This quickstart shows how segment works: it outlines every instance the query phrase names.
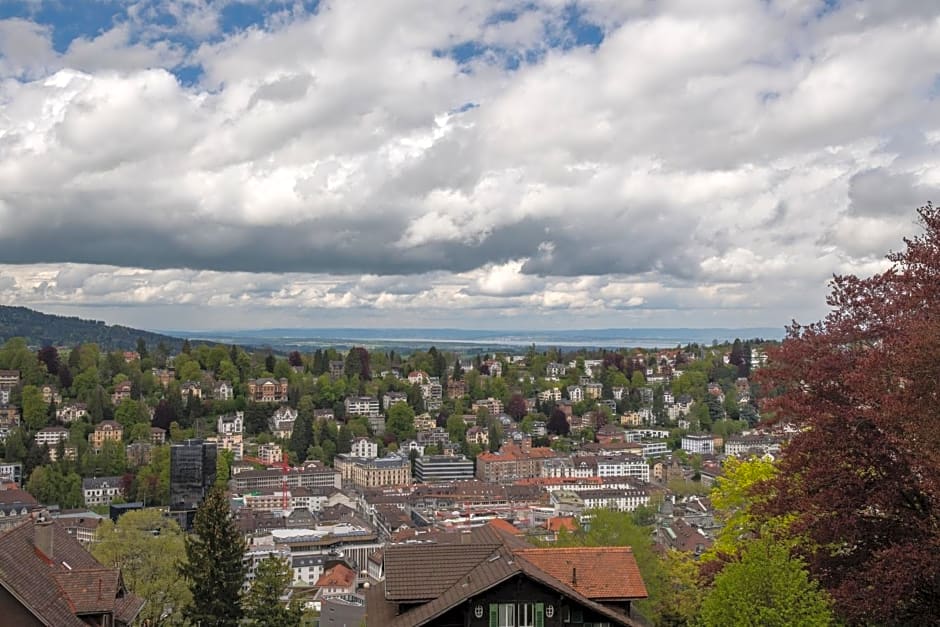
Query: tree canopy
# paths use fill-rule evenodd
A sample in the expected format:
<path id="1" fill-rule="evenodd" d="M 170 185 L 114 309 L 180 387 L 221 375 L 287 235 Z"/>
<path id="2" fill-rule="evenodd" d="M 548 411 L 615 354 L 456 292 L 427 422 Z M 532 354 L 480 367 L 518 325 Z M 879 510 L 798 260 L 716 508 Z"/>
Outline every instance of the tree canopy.
<path id="1" fill-rule="evenodd" d="M 940 614 L 940 433 L 940 364 L 935 356 L 940 348 L 940 212 L 929 204 L 919 210 L 922 234 L 905 240 L 905 250 L 887 256 L 893 266 L 871 277 L 835 276 L 828 302 L 831 310 L 824 320 L 805 326 L 794 323 L 780 349 L 768 351 L 769 366 L 759 371 L 759 383 L 775 395 L 766 407 L 778 421 L 793 421 L 803 428 L 783 451 L 778 476 L 766 485 L 768 501 L 757 509 L 767 517 L 787 515 L 795 518 L 789 528 L 810 571 L 832 595 L 839 617 L 852 624 L 908 625 L 933 623 Z"/>

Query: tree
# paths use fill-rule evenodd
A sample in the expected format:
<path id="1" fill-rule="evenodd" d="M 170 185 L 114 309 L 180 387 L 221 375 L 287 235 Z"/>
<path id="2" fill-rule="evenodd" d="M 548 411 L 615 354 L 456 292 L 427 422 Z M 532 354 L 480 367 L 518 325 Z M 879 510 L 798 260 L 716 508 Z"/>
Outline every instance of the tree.
<path id="1" fill-rule="evenodd" d="M 48 345 L 39 350 L 37 356 L 39 361 L 45 364 L 47 372 L 51 375 L 58 375 L 60 362 L 57 349 L 54 346 Z"/>
<path id="2" fill-rule="evenodd" d="M 768 366 L 758 371 L 758 384 L 772 393 L 764 415 L 804 426 L 781 453 L 778 476 L 767 485 L 768 501 L 759 508 L 767 516 L 793 516 L 792 533 L 799 541 L 795 550 L 805 559 L 809 570 L 833 597 L 838 617 L 849 623 L 894 625 L 934 623 L 940 612 L 940 561 L 936 557 L 940 541 L 940 431 L 940 364 L 934 356 L 940 348 L 940 212 L 930 204 L 918 210 L 923 234 L 905 240 L 905 250 L 888 255 L 892 267 L 871 277 L 834 276 L 828 301 L 831 311 L 823 320 L 804 326 L 794 323 L 779 349 L 768 351 Z"/>
<path id="3" fill-rule="evenodd" d="M 416 431 L 414 419 L 415 419 L 415 412 L 407 403 L 396 403 L 389 408 L 387 415 L 386 428 L 386 432 L 390 433 L 395 436 L 396 440 L 399 442 L 415 437 Z"/>
<path id="4" fill-rule="evenodd" d="M 246 549 L 245 542 L 237 529 L 224 490 L 214 486 L 196 512 L 192 534 L 185 539 L 186 562 L 180 564 L 180 571 L 187 581 L 194 601 L 183 612 L 190 623 L 236 627 L 242 617 L 241 590 L 247 571 L 247 565 L 243 560 Z"/>
<path id="5" fill-rule="evenodd" d="M 368 350 L 362 347 L 353 347 L 347 354 L 344 364 L 344 374 L 348 377 L 358 376 L 361 381 L 371 380 L 370 356 Z"/>
<path id="6" fill-rule="evenodd" d="M 565 413 L 560 409 L 556 407 L 551 411 L 547 425 L 547 432 L 558 435 L 567 435 L 570 431 L 570 424 L 569 424 Z"/>
<path id="7" fill-rule="evenodd" d="M 298 351 L 291 351 L 288 356 L 288 362 L 291 367 L 303 367 L 303 359 L 301 353 Z"/>
<path id="8" fill-rule="evenodd" d="M 22 394 L 21 398 L 24 421 L 31 431 L 35 431 L 45 426 L 47 422 L 47 406 L 43 399 L 42 394 L 38 387 L 31 385 L 25 385 L 22 389 Z"/>
<path id="9" fill-rule="evenodd" d="M 809 576 L 804 564 L 800 559 L 791 557 L 785 545 L 768 538 L 748 542 L 740 560 L 727 565 L 715 579 L 713 589 L 706 594 L 700 610 L 699 620 L 702 627 L 722 627 L 728 625 L 759 625 L 769 627 L 785 627 L 800 625 L 816 627 L 834 624 L 829 598 Z"/>
<path id="10" fill-rule="evenodd" d="M 302 607 L 296 600 L 287 606 L 281 599 L 290 585 L 292 578 L 292 572 L 288 561 L 275 555 L 271 555 L 258 564 L 254 580 L 244 598 L 245 617 L 250 625 L 266 626 L 273 625 L 288 627 L 300 626 L 303 612 Z"/>
<path id="11" fill-rule="evenodd" d="M 528 409 L 525 400 L 521 394 L 513 394 L 506 407 L 506 413 L 512 417 L 517 422 L 521 421 L 528 413 Z"/>
<path id="12" fill-rule="evenodd" d="M 307 412 L 298 412 L 298 417 L 295 419 L 290 438 L 289 445 L 289 450 L 295 454 L 298 464 L 306 460 L 307 451 L 313 442 L 313 434 L 311 422 Z"/>
<path id="13" fill-rule="evenodd" d="M 157 509 L 145 509 L 124 513 L 116 524 L 106 519 L 98 529 L 98 541 L 91 546 L 91 553 L 104 565 L 115 568 L 120 568 L 124 581 L 130 590 L 147 601 L 138 619 L 144 625 L 175 625 L 181 623 L 183 610 L 191 601 L 191 594 L 176 565 L 186 560 L 184 535 L 175 521 L 165 516 Z"/>

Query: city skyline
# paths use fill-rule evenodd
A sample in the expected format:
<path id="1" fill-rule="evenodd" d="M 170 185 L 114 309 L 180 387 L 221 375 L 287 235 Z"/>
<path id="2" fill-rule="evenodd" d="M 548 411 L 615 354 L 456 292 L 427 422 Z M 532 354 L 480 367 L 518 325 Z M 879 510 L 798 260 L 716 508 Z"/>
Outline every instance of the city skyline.
<path id="1" fill-rule="evenodd" d="M 774 327 L 821 318 L 828 279 L 835 273 L 869 274 L 886 268 L 885 253 L 901 248 L 919 207 L 938 189 L 940 10 L 929 2 L 806 0 L 691 2 L 364 2 L 207 2 L 199 0 L 69 3 L 34 0 L 2 3 L 0 19 L 0 301 L 150 329 L 228 329 L 276 327 L 437 327 L 491 329 Z"/>

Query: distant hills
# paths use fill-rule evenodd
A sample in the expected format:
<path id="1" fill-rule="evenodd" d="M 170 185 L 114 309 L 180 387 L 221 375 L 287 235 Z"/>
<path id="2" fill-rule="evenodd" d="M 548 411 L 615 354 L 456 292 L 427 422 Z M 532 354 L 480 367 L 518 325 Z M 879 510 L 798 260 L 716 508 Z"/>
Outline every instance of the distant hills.
<path id="1" fill-rule="evenodd" d="M 118 325 L 108 325 L 101 321 L 89 320 L 72 317 L 47 314 L 23 307 L 7 306 L 0 306 L 0 342 L 4 342 L 13 337 L 24 337 L 30 345 L 76 345 L 80 343 L 95 343 L 105 350 L 121 349 L 132 350 L 136 348 L 138 338 L 143 338 L 149 347 L 153 347 L 162 341 L 168 348 L 180 350 L 184 339 Z"/>

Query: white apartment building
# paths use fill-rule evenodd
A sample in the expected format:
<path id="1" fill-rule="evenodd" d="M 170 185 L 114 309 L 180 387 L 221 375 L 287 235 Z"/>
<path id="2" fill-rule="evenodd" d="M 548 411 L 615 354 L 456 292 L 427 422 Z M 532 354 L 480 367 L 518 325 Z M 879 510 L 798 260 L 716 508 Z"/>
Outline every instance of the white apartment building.
<path id="1" fill-rule="evenodd" d="M 712 454 L 715 452 L 713 436 L 706 434 L 690 434 L 682 436 L 681 448 L 688 453 L 693 454 Z"/>
<path id="2" fill-rule="evenodd" d="M 345 399 L 345 412 L 347 416 L 354 416 L 377 417 L 380 415 L 380 404 L 377 398 L 369 396 L 353 396 Z"/>
<path id="3" fill-rule="evenodd" d="M 350 456 L 367 459 L 373 459 L 378 457 L 378 445 L 367 438 L 363 437 L 359 437 L 352 442 Z"/>

